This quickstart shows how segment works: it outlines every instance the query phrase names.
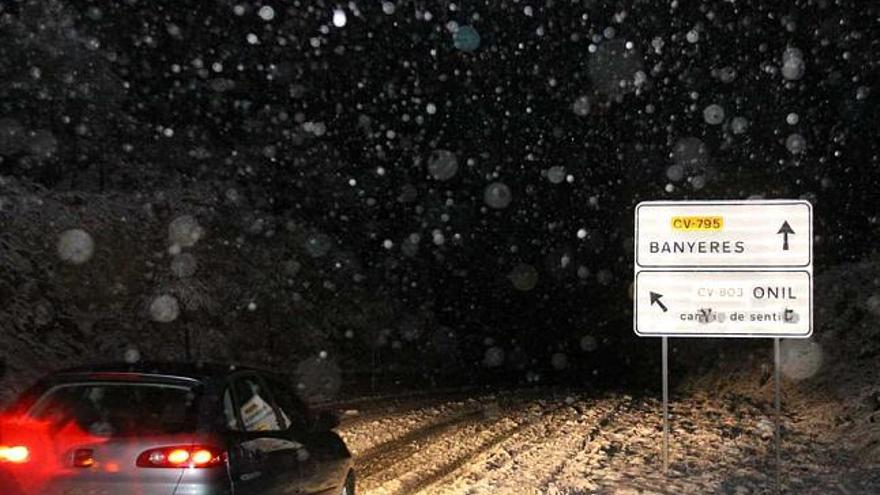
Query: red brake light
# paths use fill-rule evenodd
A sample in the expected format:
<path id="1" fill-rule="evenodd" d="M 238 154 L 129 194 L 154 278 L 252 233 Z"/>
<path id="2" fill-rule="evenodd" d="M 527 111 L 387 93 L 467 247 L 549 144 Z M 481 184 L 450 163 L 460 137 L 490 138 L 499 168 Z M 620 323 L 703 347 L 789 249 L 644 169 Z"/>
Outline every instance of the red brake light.
<path id="1" fill-rule="evenodd" d="M 142 453 L 138 456 L 136 463 L 137 467 L 152 468 L 203 468 L 212 467 L 223 464 L 226 460 L 224 451 L 212 447 L 200 446 L 168 446 L 149 450 Z"/>
<path id="2" fill-rule="evenodd" d="M 0 446 L 0 462 L 6 462 L 18 464 L 26 463 L 29 460 L 30 454 L 28 447 L 18 445 L 20 446 Z"/>
<path id="3" fill-rule="evenodd" d="M 188 450 L 184 449 L 174 449 L 169 452 L 165 457 L 168 463 L 177 466 L 185 465 L 190 458 L 190 454 Z"/>

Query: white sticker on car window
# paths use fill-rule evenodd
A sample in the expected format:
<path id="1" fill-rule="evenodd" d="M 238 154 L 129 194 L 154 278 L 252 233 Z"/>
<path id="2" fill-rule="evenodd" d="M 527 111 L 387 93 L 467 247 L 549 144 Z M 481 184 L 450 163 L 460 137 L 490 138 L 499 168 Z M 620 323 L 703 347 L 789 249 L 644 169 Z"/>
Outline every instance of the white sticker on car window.
<path id="1" fill-rule="evenodd" d="M 257 394 L 256 394 L 241 407 L 241 416 L 246 431 L 259 431 L 278 430 L 278 425 L 277 418 L 271 406 Z"/>

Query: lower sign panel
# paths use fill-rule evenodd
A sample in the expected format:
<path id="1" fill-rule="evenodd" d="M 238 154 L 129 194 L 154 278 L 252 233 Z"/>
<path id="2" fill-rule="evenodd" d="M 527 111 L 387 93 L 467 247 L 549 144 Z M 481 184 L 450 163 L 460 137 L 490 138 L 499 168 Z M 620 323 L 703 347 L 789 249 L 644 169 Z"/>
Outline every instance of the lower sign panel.
<path id="1" fill-rule="evenodd" d="M 642 271 L 637 273 L 634 289 L 634 319 L 636 333 L 641 336 L 762 337 L 807 338 L 812 334 L 812 283 L 810 271 Z"/>

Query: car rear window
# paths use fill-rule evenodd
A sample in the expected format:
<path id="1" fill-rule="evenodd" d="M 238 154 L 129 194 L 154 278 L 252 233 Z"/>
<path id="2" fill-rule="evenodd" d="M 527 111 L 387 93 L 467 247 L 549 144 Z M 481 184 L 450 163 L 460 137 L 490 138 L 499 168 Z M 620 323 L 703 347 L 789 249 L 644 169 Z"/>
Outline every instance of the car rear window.
<path id="1" fill-rule="evenodd" d="M 115 437 L 181 433 L 195 431 L 199 393 L 197 388 L 181 385 L 150 383 L 89 383 L 64 384 L 51 387 L 36 401 L 27 414 L 31 418 L 48 422 L 51 428 L 61 429 L 73 423 L 82 430 L 96 436 Z"/>

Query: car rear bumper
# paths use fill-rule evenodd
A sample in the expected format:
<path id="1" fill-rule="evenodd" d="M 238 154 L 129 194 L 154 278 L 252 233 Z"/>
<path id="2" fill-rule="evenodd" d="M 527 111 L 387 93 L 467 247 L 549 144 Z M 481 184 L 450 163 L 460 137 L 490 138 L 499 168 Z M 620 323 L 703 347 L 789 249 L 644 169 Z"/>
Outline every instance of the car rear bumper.
<path id="1" fill-rule="evenodd" d="M 174 495 L 229 495 L 232 493 L 227 468 L 206 469 L 185 469 L 174 491 Z"/>
<path id="2" fill-rule="evenodd" d="M 25 483 L 8 477 L 4 478 L 0 472 L 0 494 L 5 495 L 117 495 L 126 494 L 151 495 L 231 495 L 228 478 L 225 469 L 186 469 L 180 475 L 166 481 L 154 480 L 120 480 L 73 477 L 58 477 L 42 483 Z"/>

